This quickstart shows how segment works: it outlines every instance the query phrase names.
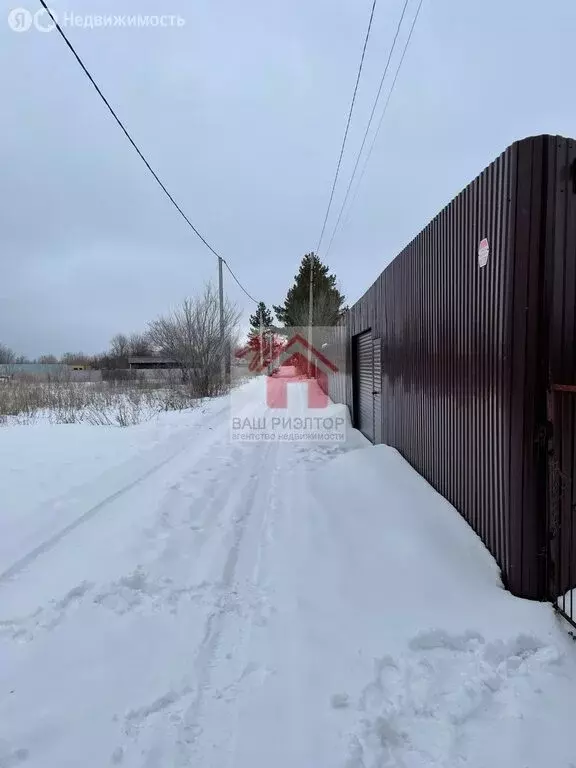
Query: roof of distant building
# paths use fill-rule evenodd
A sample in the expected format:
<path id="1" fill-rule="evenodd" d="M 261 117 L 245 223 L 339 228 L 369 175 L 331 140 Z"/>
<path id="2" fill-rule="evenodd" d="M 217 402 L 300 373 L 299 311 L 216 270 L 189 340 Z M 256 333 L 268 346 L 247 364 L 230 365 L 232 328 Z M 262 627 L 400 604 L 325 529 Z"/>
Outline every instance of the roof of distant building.
<path id="1" fill-rule="evenodd" d="M 128 364 L 145 364 L 149 365 L 160 364 L 176 364 L 177 361 L 173 359 L 160 356 L 148 356 L 128 356 Z"/>

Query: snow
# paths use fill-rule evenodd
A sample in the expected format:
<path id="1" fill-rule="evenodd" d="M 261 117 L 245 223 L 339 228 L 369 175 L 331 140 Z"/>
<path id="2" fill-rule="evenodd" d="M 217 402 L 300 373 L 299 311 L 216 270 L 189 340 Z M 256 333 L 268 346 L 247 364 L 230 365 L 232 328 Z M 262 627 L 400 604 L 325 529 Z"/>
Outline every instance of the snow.
<path id="1" fill-rule="evenodd" d="M 193 411 L 164 414 L 156 422 L 120 429 L 84 425 L 5 427 L 0 436 L 0 768 L 180 768 L 202 766 L 213 768 L 386 768 L 574 768 L 573 714 L 576 703 L 576 646 L 549 605 L 515 599 L 502 588 L 496 563 L 459 515 L 392 448 L 371 445 L 349 426 L 345 443 L 234 443 L 230 438 L 231 411 L 226 397 Z M 258 418 L 265 410 L 263 379 L 242 387 L 243 416 Z M 306 397 L 305 384 L 291 384 L 290 409 Z"/>
<path id="2" fill-rule="evenodd" d="M 222 397 L 191 411 L 165 413 L 155 420 L 124 429 L 107 426 L 96 427 L 85 424 L 54 424 L 38 423 L 27 426 L 1 427 L 0 432 L 0 486 L 2 495 L 0 501 L 0 575 L 17 560 L 62 531 L 66 524 L 74 524 L 86 512 L 132 482 L 136 482 L 149 471 L 153 471 L 190 443 L 199 424 L 204 430 L 210 428 L 210 413 L 221 418 L 228 404 Z"/>
<path id="3" fill-rule="evenodd" d="M 557 599 L 557 605 L 560 610 L 564 611 L 566 615 L 572 620 L 576 621 L 576 589 L 571 589 L 567 593 L 560 595 Z"/>

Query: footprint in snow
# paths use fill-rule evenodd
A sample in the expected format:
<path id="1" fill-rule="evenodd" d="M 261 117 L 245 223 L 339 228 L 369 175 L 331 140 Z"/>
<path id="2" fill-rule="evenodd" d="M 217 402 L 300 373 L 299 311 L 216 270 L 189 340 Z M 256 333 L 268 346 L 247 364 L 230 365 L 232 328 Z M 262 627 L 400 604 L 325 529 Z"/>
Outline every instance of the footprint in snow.
<path id="1" fill-rule="evenodd" d="M 140 607 L 150 609 L 155 612 L 169 608 L 172 613 L 176 613 L 179 602 L 183 599 L 192 599 L 200 598 L 204 590 L 202 585 L 191 587 L 175 587 L 172 579 L 165 577 L 158 580 L 151 580 L 145 570 L 140 566 L 131 573 L 112 583 L 94 597 L 94 602 L 120 615 L 125 614 Z"/>
<path id="2" fill-rule="evenodd" d="M 445 765 L 462 746 L 470 719 L 490 729 L 490 722 L 496 722 L 507 716 L 506 702 L 514 692 L 517 678 L 522 681 L 561 663 L 563 656 L 557 649 L 532 636 L 520 634 L 507 641 L 487 642 L 479 632 L 470 631 L 460 634 L 451 634 L 443 630 L 432 630 L 420 633 L 410 640 L 407 653 L 397 658 L 386 656 L 376 661 L 373 679 L 366 686 L 359 700 L 360 719 L 355 733 L 351 734 L 346 767 L 350 768 L 368 765 L 405 765 L 415 755 L 425 756 L 428 765 Z M 510 713 L 509 717 L 516 718 L 518 713 Z"/>
<path id="3" fill-rule="evenodd" d="M 85 596 L 93 589 L 94 583 L 85 581 L 70 590 L 61 598 L 57 600 L 51 600 L 46 607 L 40 607 L 30 615 L 24 617 L 5 620 L 0 620 L 0 637 L 7 637 L 12 640 L 23 642 L 31 642 L 39 631 L 51 631 L 63 621 L 74 606 L 80 603 Z"/>

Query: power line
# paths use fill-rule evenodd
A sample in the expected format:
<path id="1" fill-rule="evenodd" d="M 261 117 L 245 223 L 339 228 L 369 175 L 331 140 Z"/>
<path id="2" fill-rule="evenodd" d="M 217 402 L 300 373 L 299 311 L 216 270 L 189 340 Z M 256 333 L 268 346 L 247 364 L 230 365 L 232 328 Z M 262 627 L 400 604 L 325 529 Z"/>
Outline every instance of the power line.
<path id="1" fill-rule="evenodd" d="M 316 252 L 318 254 L 323 237 L 332 203 L 341 165 L 350 125 L 358 89 L 362 71 L 367 46 L 371 30 L 377 0 L 373 0 L 369 22 L 365 38 L 360 62 L 352 98 L 341 148 L 327 208 Z"/>
<path id="2" fill-rule="evenodd" d="M 230 267 L 226 260 L 222 259 L 223 263 L 226 267 L 232 277 L 238 285 L 248 298 L 252 300 L 255 304 L 259 305 L 259 301 L 254 298 L 243 286 Z"/>
<path id="3" fill-rule="evenodd" d="M 70 42 L 49 9 L 44 0 L 39 0 L 40 3 L 50 16 L 58 31 L 80 66 L 90 81 L 116 122 L 123 132 L 128 140 L 148 169 L 165 194 L 183 218 L 201 240 L 215 256 L 220 257 L 213 247 L 210 245 L 192 223 L 169 192 L 149 163 L 108 101 L 90 73 L 80 57 Z"/>
<path id="4" fill-rule="evenodd" d="M 412 37 L 413 32 L 424 0 L 420 0 L 415 16 L 413 20 L 409 34 L 390 89 L 389 93 L 370 147 L 364 162 L 360 176 L 358 180 L 352 200 L 348 208 L 348 213 L 353 208 L 355 201 L 375 145 L 378 137 L 379 132 L 385 117 L 398 77 L 401 68 Z M 334 238 L 334 232 L 331 243 Z"/>
<path id="5" fill-rule="evenodd" d="M 386 64 L 380 83 L 373 105 L 369 120 L 364 135 L 361 145 L 347 189 L 328 248 L 326 252 L 326 256 L 329 251 L 340 222 L 350 191 L 354 179 L 358 168 L 359 163 L 381 94 L 385 79 L 387 75 L 398 37 L 405 15 L 409 0 L 405 0 L 401 15 L 395 33 Z"/>
<path id="6" fill-rule="evenodd" d="M 152 167 L 118 116 L 69 40 L 44 0 L 38 0 L 50 17 L 55 27 L 85 74 L 108 109 L 114 119 L 146 167 L 179 214 L 203 243 L 217 258 L 221 259 L 245 294 L 255 301 L 243 287 L 231 270 L 228 264 L 197 229 L 178 204 Z"/>

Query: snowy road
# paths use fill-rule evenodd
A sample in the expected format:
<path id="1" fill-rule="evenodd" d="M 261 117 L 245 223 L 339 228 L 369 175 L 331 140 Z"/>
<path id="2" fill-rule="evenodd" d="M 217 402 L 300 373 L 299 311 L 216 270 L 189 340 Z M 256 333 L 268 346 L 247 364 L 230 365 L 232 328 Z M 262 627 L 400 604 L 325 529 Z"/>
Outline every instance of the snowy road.
<path id="1" fill-rule="evenodd" d="M 92 427 L 0 429 L 2 499 L 0 513 L 0 768 L 188 768 L 385 768 L 575 768 L 573 722 L 576 709 L 576 646 L 546 605 L 517 600 L 502 590 L 494 561 L 459 516 L 392 449 L 371 446 L 352 429 L 342 445 L 231 442 L 229 403 L 223 398 L 188 414 L 169 414 L 160 422 L 123 430 Z M 245 386 L 246 414 L 261 412 L 262 387 L 258 380 Z M 33 454 L 38 440 L 47 450 Z"/>

